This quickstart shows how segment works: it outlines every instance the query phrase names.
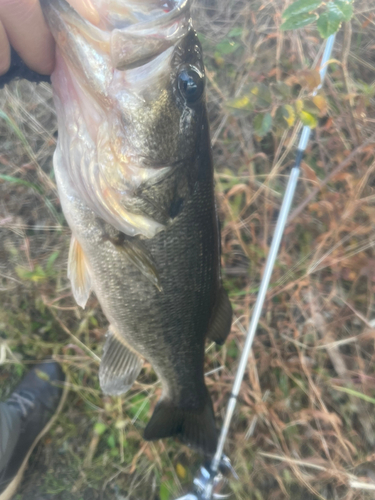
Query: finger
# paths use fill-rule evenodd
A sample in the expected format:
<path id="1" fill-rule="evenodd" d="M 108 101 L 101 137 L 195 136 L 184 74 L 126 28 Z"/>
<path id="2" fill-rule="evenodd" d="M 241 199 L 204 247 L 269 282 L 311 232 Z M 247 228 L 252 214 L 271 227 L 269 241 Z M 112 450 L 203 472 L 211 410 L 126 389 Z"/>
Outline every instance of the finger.
<path id="1" fill-rule="evenodd" d="M 68 0 L 69 4 L 83 17 L 88 21 L 94 25 L 98 25 L 100 21 L 100 17 L 98 12 L 95 8 L 90 0 Z"/>
<path id="2" fill-rule="evenodd" d="M 6 73 L 9 68 L 10 64 L 10 46 L 9 44 L 7 35 L 3 25 L 0 20 L 0 75 L 2 75 Z"/>
<path id="3" fill-rule="evenodd" d="M 45 21 L 40 7 L 39 0 L 0 0 L 0 18 L 6 31 L 10 43 L 29 67 L 35 71 L 42 74 L 49 74 L 53 71 L 54 65 L 54 41 Z"/>

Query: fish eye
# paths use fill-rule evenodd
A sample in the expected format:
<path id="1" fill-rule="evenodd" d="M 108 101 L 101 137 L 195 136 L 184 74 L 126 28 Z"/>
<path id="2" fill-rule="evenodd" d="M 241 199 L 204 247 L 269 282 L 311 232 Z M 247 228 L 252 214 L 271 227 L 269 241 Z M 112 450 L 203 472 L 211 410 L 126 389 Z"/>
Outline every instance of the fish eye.
<path id="1" fill-rule="evenodd" d="M 200 99 L 203 94 L 204 88 L 204 75 L 196 69 L 190 68 L 186 68 L 180 72 L 178 76 L 178 87 L 181 94 L 188 104 L 192 104 L 196 102 Z"/>

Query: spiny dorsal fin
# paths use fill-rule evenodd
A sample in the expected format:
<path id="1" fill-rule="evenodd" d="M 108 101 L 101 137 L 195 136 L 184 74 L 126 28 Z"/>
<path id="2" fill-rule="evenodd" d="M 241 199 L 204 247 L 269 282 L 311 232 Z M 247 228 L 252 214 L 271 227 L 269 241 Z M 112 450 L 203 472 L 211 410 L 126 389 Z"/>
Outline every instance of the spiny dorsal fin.
<path id="1" fill-rule="evenodd" d="M 143 364 L 143 360 L 138 353 L 127 344 L 120 334 L 117 333 L 111 325 L 107 334 L 107 338 L 104 347 L 99 372 L 99 379 L 101 388 L 105 394 L 114 395 L 119 395 L 125 393 L 133 384 L 142 369 Z"/>
<path id="2" fill-rule="evenodd" d="M 223 345 L 230 332 L 231 328 L 232 318 L 232 307 L 226 292 L 222 286 L 220 290 L 215 304 L 210 323 L 208 332 L 207 337 L 215 342 L 219 345 Z"/>
<path id="3" fill-rule="evenodd" d="M 70 245 L 68 264 L 68 278 L 70 279 L 74 297 L 78 305 L 85 308 L 91 289 L 91 278 L 90 276 L 87 262 L 81 246 L 72 234 Z"/>

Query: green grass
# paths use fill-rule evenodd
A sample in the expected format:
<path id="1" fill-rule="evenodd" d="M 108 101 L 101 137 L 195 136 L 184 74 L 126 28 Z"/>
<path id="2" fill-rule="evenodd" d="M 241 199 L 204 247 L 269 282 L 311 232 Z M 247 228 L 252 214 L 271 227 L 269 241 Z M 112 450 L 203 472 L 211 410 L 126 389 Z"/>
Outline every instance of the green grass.
<path id="1" fill-rule="evenodd" d="M 318 125 L 307 150 L 294 204 L 295 214 L 286 229 L 226 448 L 240 479 L 229 481 L 235 500 L 303 499 L 373 499 L 373 474 L 375 435 L 373 405 L 375 398 L 374 338 L 375 260 L 373 238 L 375 169 L 372 143 L 333 177 L 329 177 L 357 146 L 372 136 L 374 119 L 374 83 L 372 3 L 368 0 L 355 5 L 356 13 L 350 25 L 339 33 L 333 56 L 342 63 L 332 64 L 323 94 L 327 110 L 317 117 Z M 58 421 L 33 454 L 17 500 L 111 500 L 132 499 L 169 500 L 189 489 L 202 458 L 173 440 L 145 444 L 141 434 L 160 393 L 160 385 L 148 364 L 131 390 L 120 399 L 102 395 L 98 384 L 98 368 L 107 322 L 94 295 L 84 311 L 75 304 L 65 272 L 70 233 L 62 217 L 51 166 L 56 124 L 49 86 L 18 82 L 0 93 L 0 353 L 5 353 L 0 368 L 0 399 L 5 399 L 32 362 L 52 356 L 61 362 L 69 376 L 70 394 Z M 298 120 L 277 120 L 277 110 L 284 106 L 313 108 L 305 74 L 319 54 L 320 42 L 315 25 L 301 32 L 280 32 L 281 13 L 287 3 L 260 0 L 196 2 L 194 15 L 204 48 L 208 76 L 207 95 L 216 170 L 216 183 L 222 227 L 223 281 L 233 304 L 235 319 L 230 337 L 224 347 L 209 349 L 206 359 L 206 371 L 222 368 L 206 378 L 219 424 L 222 420 L 249 321 L 296 147 Z M 270 113 L 272 125 L 256 117 Z M 310 194 L 320 185 L 321 189 L 304 205 Z"/>

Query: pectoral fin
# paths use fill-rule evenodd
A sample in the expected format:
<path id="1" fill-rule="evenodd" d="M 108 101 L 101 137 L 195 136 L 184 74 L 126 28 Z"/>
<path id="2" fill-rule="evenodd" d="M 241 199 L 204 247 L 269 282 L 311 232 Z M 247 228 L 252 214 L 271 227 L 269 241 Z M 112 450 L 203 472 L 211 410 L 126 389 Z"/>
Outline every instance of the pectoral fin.
<path id="1" fill-rule="evenodd" d="M 215 304 L 210 323 L 208 332 L 207 337 L 215 342 L 219 345 L 223 345 L 230 332 L 231 328 L 232 318 L 232 308 L 227 293 L 222 286 Z"/>
<path id="2" fill-rule="evenodd" d="M 118 242 L 110 240 L 116 247 L 120 251 L 126 255 L 126 256 L 131 262 L 142 274 L 149 281 L 160 291 L 162 291 L 162 287 L 160 281 L 158 272 L 155 264 L 153 261 L 151 256 L 146 248 L 145 248 L 140 241 L 134 238 L 129 238 Z"/>
<path id="3" fill-rule="evenodd" d="M 70 245 L 68 264 L 68 278 L 70 278 L 73 295 L 78 305 L 79 305 L 84 309 L 91 291 L 91 279 L 86 258 L 80 245 L 74 236 L 72 234 Z"/>
<path id="4" fill-rule="evenodd" d="M 143 361 L 139 354 L 129 346 L 121 336 L 110 326 L 107 334 L 107 338 L 105 343 L 99 371 L 99 379 L 101 388 L 104 393 L 111 395 L 119 395 L 126 392 L 133 384 L 142 369 Z"/>

